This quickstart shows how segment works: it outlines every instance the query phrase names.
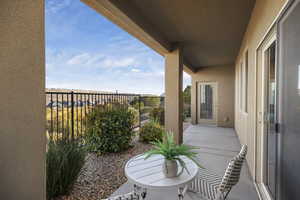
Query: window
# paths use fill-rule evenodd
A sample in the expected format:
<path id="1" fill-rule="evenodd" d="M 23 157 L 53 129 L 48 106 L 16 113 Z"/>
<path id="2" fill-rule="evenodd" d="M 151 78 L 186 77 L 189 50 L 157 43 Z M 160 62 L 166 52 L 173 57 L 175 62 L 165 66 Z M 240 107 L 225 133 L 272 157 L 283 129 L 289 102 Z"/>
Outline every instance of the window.
<path id="1" fill-rule="evenodd" d="M 243 63 L 240 64 L 240 68 L 239 73 L 240 71 L 239 78 L 239 82 L 240 80 L 239 87 L 240 91 L 239 92 L 239 98 L 240 110 L 243 110 Z"/>
<path id="2" fill-rule="evenodd" d="M 244 96 L 245 94 L 244 105 L 245 103 L 244 107 L 244 110 L 247 114 L 248 110 L 248 51 L 246 51 L 245 56 L 245 71 L 244 69 L 245 73 L 245 92 Z"/>
<path id="3" fill-rule="evenodd" d="M 240 68 L 240 87 L 239 85 L 240 90 L 239 93 L 240 93 L 239 97 L 240 101 L 240 110 L 241 110 L 247 113 L 248 111 L 248 51 L 245 53 L 244 62 L 241 63 Z"/>

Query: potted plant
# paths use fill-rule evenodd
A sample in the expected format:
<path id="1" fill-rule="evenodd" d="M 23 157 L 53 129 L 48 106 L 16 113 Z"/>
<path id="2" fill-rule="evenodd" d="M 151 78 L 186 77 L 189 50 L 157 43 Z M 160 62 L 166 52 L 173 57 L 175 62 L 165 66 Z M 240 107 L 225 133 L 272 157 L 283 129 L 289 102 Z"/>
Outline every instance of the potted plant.
<path id="1" fill-rule="evenodd" d="M 177 145 L 174 141 L 173 133 L 171 132 L 164 132 L 164 141 L 159 141 L 153 142 L 154 148 L 151 150 L 145 153 L 145 159 L 147 159 L 152 156 L 155 155 L 162 155 L 165 159 L 163 164 L 162 166 L 164 175 L 168 178 L 177 177 L 175 176 L 179 176 L 184 172 L 182 171 L 186 170 L 188 174 L 189 172 L 184 161 L 182 160 L 182 156 L 184 156 L 190 159 L 191 160 L 200 167 L 202 168 L 202 166 L 196 161 L 196 157 L 197 153 L 191 150 L 197 149 L 199 149 L 192 146 L 186 145 L 185 144 Z M 181 167 L 181 170 L 178 174 L 178 163 Z"/>

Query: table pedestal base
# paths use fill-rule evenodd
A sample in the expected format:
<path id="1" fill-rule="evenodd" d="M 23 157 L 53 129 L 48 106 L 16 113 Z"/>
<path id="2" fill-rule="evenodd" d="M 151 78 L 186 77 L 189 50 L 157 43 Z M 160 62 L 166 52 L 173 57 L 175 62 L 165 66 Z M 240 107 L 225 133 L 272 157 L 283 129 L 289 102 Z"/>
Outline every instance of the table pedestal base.
<path id="1" fill-rule="evenodd" d="M 137 185 L 134 185 L 134 192 L 140 196 L 143 200 L 146 198 L 147 194 L 147 189 L 145 188 L 143 188 Z M 179 187 L 178 190 L 178 200 L 183 200 L 188 187 L 187 185 L 184 187 Z"/>
<path id="2" fill-rule="evenodd" d="M 139 186 L 134 184 L 134 192 L 140 196 L 141 196 L 142 199 L 145 199 L 147 194 L 147 189 L 145 188 L 143 188 Z"/>
<path id="3" fill-rule="evenodd" d="M 188 188 L 187 184 L 185 187 L 179 187 L 178 190 L 178 200 L 183 200 L 183 199 Z"/>

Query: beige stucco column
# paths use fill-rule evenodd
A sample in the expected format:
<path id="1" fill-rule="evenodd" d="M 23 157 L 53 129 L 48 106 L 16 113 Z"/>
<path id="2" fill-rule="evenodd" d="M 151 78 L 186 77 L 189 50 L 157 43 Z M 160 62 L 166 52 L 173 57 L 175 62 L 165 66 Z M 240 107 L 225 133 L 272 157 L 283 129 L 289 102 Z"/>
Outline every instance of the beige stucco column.
<path id="1" fill-rule="evenodd" d="M 169 53 L 165 54 L 165 127 L 167 131 L 173 131 L 175 135 L 175 141 L 178 143 L 182 143 L 183 139 L 182 115 L 182 87 L 183 66 L 182 55 L 180 48 L 179 48 Z"/>
<path id="2" fill-rule="evenodd" d="M 44 0 L 0 0 L 0 89 L 1 93 L 0 104 L 0 199 L 7 200 L 46 200 L 46 187 L 45 156 L 46 147 L 45 128 L 45 76 L 44 51 L 45 47 L 44 42 Z"/>

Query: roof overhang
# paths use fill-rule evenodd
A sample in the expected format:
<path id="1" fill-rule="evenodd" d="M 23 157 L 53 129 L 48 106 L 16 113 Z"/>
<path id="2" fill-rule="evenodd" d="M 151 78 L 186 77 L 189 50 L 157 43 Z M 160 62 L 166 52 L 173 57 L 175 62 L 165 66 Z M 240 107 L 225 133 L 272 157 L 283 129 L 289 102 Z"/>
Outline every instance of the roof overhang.
<path id="1" fill-rule="evenodd" d="M 243 36 L 249 21 L 255 0 L 232 0 L 228 1 L 210 0 L 200 0 L 196 1 L 190 0 L 173 0 L 172 2 L 165 0 L 153 0 L 149 1 L 133 0 L 80 0 L 82 1 L 122 28 L 130 34 L 134 36 L 158 53 L 163 56 L 167 53 L 172 51 L 178 44 L 182 47 L 183 51 L 184 70 L 188 73 L 192 73 L 197 71 L 202 67 L 231 64 L 234 62 L 239 50 Z"/>

